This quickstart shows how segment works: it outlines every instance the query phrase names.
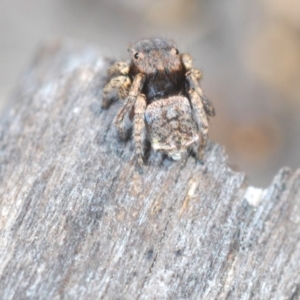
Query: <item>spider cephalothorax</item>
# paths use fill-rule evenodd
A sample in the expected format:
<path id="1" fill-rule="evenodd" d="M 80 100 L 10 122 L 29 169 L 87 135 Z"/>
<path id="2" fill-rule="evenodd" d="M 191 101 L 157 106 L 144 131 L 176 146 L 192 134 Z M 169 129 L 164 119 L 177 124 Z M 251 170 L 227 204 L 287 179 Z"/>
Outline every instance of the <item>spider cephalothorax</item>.
<path id="1" fill-rule="evenodd" d="M 203 94 L 198 82 L 201 78 L 201 72 L 193 68 L 191 55 L 185 54 L 180 54 L 174 42 L 163 38 L 153 38 L 139 41 L 128 49 L 131 59 L 129 63 L 117 62 L 108 70 L 110 80 L 104 88 L 102 107 L 107 108 L 115 98 L 114 91 L 118 89 L 118 97 L 125 100 L 122 107 L 116 115 L 114 122 L 121 136 L 125 138 L 128 132 L 133 125 L 133 135 L 136 145 L 136 154 L 138 163 L 143 164 L 144 145 L 145 139 L 149 140 L 153 149 L 163 152 L 177 160 L 191 148 L 201 160 L 208 130 L 208 117 L 215 115 L 213 105 Z"/>

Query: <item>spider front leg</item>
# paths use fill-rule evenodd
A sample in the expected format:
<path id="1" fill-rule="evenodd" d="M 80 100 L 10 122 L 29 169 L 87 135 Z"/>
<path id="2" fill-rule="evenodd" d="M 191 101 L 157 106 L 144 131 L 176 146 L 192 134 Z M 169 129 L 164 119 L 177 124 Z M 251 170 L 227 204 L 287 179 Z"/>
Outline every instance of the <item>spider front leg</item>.
<path id="1" fill-rule="evenodd" d="M 141 94 L 139 94 L 135 103 L 134 110 L 134 125 L 133 127 L 134 131 L 133 135 L 135 143 L 136 151 L 137 162 L 140 167 L 143 165 L 144 148 L 145 132 L 145 125 L 144 116 L 147 104 L 145 95 Z"/>
<path id="2" fill-rule="evenodd" d="M 129 63 L 123 62 L 116 62 L 108 69 L 107 73 L 109 77 L 111 77 L 121 75 L 128 75 L 129 73 L 130 68 L 128 64 Z"/>
<path id="3" fill-rule="evenodd" d="M 142 74 L 137 74 L 134 79 L 130 88 L 129 94 L 127 98 L 126 98 L 122 107 L 117 114 L 114 120 L 114 123 L 118 130 L 121 137 L 125 139 L 127 135 L 128 128 L 125 117 L 131 112 L 135 104 L 137 98 L 141 92 L 145 80 L 145 76 Z"/>
<path id="4" fill-rule="evenodd" d="M 181 58 L 186 70 L 187 71 L 186 76 L 190 78 L 189 80 L 190 88 L 194 88 L 195 90 L 198 94 L 201 99 L 202 103 L 203 103 L 206 114 L 211 117 L 215 116 L 215 110 L 210 100 L 203 94 L 202 90 L 199 85 L 199 81 L 200 81 L 202 77 L 202 73 L 200 70 L 196 69 L 193 68 L 193 63 L 192 58 L 189 54 L 183 53 L 185 54 L 181 54 Z"/>
<path id="5" fill-rule="evenodd" d="M 125 99 L 128 95 L 129 89 L 130 89 L 131 81 L 128 75 L 129 73 L 129 65 L 125 62 L 116 62 L 108 69 L 107 73 L 110 80 L 106 85 L 103 90 L 103 95 L 102 106 L 103 108 L 107 108 L 111 105 L 113 101 L 117 100 L 117 98 L 121 99 Z M 118 92 L 118 96 L 116 96 L 116 88 Z"/>
<path id="6" fill-rule="evenodd" d="M 189 84 L 188 94 L 194 114 L 194 118 L 196 122 L 197 126 L 199 130 L 199 144 L 197 156 L 201 160 L 203 159 L 204 151 L 204 149 L 208 134 L 208 120 L 206 112 L 202 101 L 199 95 L 196 91 L 193 85 L 195 78 L 193 78 L 193 74 L 189 72 L 186 74 L 186 78 Z"/>
<path id="7" fill-rule="evenodd" d="M 196 69 L 192 69 L 191 71 L 186 74 L 187 77 L 189 81 L 190 88 L 192 88 L 196 91 L 200 98 L 203 104 L 205 112 L 206 112 L 207 116 L 211 117 L 215 116 L 215 110 L 213 105 L 211 101 L 203 94 L 202 90 L 199 85 L 197 78 L 197 73 L 196 75 L 197 70 Z"/>
<path id="8" fill-rule="evenodd" d="M 111 79 L 108 84 L 104 87 L 103 91 L 102 108 L 108 108 L 112 103 L 112 102 L 116 100 L 116 96 L 115 93 L 116 89 L 118 89 L 118 97 L 119 99 L 123 99 L 127 97 L 128 95 L 131 84 L 130 78 L 127 76 L 120 75 Z"/>
<path id="9" fill-rule="evenodd" d="M 186 72 L 192 71 L 194 75 L 198 82 L 199 81 L 202 79 L 202 72 L 200 70 L 196 69 L 193 68 L 193 61 L 191 55 L 190 55 L 186 53 L 182 53 L 184 54 L 181 54 L 181 59 L 184 66 L 185 66 Z"/>

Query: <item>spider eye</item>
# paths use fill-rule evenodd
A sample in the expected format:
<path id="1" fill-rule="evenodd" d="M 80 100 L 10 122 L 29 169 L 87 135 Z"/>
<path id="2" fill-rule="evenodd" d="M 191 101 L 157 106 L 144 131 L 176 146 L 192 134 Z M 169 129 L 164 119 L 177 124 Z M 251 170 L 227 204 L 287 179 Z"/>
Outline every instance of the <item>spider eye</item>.
<path id="1" fill-rule="evenodd" d="M 137 51 L 134 55 L 134 58 L 137 59 L 139 58 L 139 53 Z"/>

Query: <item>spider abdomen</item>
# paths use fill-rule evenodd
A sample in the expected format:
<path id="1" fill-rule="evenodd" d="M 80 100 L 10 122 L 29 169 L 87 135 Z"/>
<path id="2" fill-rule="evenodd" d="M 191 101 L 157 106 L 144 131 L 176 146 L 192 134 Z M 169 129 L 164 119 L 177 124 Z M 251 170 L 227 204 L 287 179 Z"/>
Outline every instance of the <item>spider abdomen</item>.
<path id="1" fill-rule="evenodd" d="M 198 140 L 197 127 L 196 123 L 193 118 L 192 115 L 191 107 L 187 98 L 182 96 L 174 96 L 167 98 L 158 100 L 148 105 L 145 114 L 145 120 L 150 139 L 153 149 L 166 153 L 176 160 L 181 158 L 181 155 L 194 143 Z"/>

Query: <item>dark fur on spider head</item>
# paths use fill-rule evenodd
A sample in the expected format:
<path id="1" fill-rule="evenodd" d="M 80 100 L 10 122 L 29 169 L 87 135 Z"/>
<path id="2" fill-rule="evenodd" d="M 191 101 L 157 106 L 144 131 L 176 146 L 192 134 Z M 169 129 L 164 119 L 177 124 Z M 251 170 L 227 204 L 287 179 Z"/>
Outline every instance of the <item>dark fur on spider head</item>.
<path id="1" fill-rule="evenodd" d="M 161 38 L 155 38 L 149 39 L 142 40 L 131 46 L 128 50 L 131 56 L 130 71 L 130 75 L 134 76 L 139 73 L 146 75 L 146 81 L 142 92 L 146 95 L 147 102 L 150 103 L 156 100 L 180 93 L 184 90 L 183 84 L 186 71 L 182 62 L 181 57 L 174 42 L 173 41 Z"/>

